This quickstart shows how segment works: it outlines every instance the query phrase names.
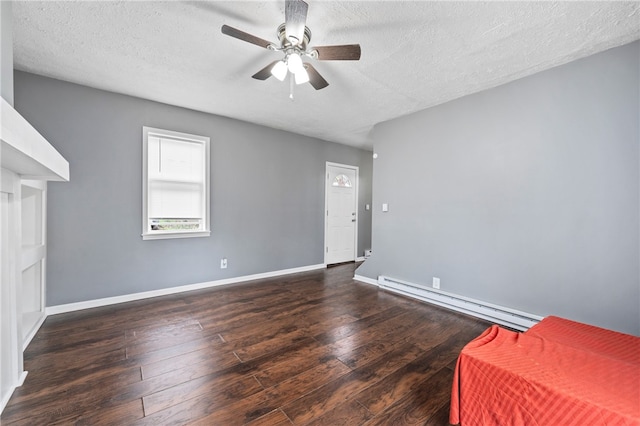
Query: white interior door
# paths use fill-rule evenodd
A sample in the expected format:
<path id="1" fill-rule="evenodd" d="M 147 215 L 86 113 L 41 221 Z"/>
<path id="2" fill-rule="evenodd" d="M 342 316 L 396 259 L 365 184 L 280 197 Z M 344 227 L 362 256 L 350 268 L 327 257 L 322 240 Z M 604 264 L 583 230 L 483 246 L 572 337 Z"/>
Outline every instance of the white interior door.
<path id="1" fill-rule="evenodd" d="M 357 218 L 357 193 L 358 171 L 357 167 L 332 164 L 327 164 L 326 203 L 325 264 L 332 264 L 356 260 Z"/>

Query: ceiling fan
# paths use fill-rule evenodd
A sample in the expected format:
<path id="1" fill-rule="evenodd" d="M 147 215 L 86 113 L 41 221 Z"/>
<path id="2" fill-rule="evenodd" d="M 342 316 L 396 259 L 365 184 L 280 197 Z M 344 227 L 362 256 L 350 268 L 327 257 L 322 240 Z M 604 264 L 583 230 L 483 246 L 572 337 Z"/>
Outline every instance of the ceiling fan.
<path id="1" fill-rule="evenodd" d="M 301 61 L 304 56 L 318 60 L 359 60 L 361 55 L 361 49 L 359 44 L 307 47 L 312 35 L 306 24 L 308 5 L 304 0 L 285 0 L 285 22 L 278 27 L 277 31 L 279 45 L 273 43 L 224 24 L 221 29 L 222 33 L 267 49 L 284 53 L 284 58 L 271 63 L 253 75 L 253 79 L 264 80 L 272 76 L 283 82 L 290 72 L 292 90 L 294 81 L 298 84 L 309 82 L 317 91 L 330 85 L 310 63 Z M 290 97 L 293 98 L 291 91 Z"/>

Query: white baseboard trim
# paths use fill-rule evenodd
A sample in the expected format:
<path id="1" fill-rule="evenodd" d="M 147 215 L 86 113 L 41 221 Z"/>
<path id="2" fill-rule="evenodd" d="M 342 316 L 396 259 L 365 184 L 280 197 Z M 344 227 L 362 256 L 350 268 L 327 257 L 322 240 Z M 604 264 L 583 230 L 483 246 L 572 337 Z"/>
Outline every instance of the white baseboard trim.
<path id="1" fill-rule="evenodd" d="M 274 277 L 326 268 L 326 264 L 316 264 L 307 266 L 256 274 L 236 277 L 206 282 L 149 291 L 86 301 L 53 306 L 46 308 L 46 315 L 53 315 L 121 303 L 143 299 L 173 294 L 243 282 Z"/>
<path id="2" fill-rule="evenodd" d="M 23 343 L 23 353 L 26 348 L 27 348 L 29 344 L 36 334 L 46 319 L 47 317 L 46 309 L 45 307 L 45 312 L 33 327 L 30 332 L 27 336 Z"/>
<path id="3" fill-rule="evenodd" d="M 28 374 L 28 371 L 23 371 L 18 381 L 18 383 L 16 387 L 19 387 L 23 385 L 26 378 Z"/>
<path id="4" fill-rule="evenodd" d="M 380 288 L 414 298 L 459 312 L 523 331 L 538 323 L 543 317 L 533 314 L 501 306 L 455 294 L 384 276 L 379 276 L 377 283 Z"/>
<path id="5" fill-rule="evenodd" d="M 361 262 L 365 260 L 365 257 L 363 256 L 359 257 L 358 257 L 354 260 L 357 262 Z"/>
<path id="6" fill-rule="evenodd" d="M 23 371 L 18 379 L 17 383 L 9 388 L 7 390 L 0 401 L 0 414 L 1 414 L 9 401 L 15 390 L 17 388 L 23 385 L 25 380 L 28 373 L 27 371 Z"/>
<path id="7" fill-rule="evenodd" d="M 353 278 L 354 280 L 368 284 L 378 286 L 378 284 L 377 280 L 366 277 L 359 275 L 355 274 Z"/>

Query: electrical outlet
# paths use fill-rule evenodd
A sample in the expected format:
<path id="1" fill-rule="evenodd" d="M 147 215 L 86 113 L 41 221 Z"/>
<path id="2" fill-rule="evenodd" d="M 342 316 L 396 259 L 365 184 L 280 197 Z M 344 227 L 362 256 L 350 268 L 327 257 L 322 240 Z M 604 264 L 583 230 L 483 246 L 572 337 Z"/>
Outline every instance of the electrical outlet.
<path id="1" fill-rule="evenodd" d="M 440 278 L 436 277 L 433 277 L 432 286 L 435 289 L 440 289 Z"/>
<path id="2" fill-rule="evenodd" d="M 220 268 L 222 269 L 226 269 L 227 267 L 227 258 L 222 258 L 220 262 Z"/>

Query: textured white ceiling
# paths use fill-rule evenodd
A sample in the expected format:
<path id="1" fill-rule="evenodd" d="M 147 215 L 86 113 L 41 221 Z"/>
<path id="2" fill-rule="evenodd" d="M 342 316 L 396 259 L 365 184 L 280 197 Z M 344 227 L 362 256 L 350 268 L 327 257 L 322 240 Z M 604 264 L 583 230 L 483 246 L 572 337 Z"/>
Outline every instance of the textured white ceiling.
<path id="1" fill-rule="evenodd" d="M 233 1 L 207 2 L 54 2 L 14 1 L 14 64 L 17 69 L 94 87 L 238 119 L 363 148 L 371 148 L 370 131 L 375 124 L 492 87 L 640 38 L 640 2 L 530 2 L 328 1 L 310 0 L 307 24 L 313 34 L 310 46 L 359 43 L 363 49 L 361 61 L 314 61 L 314 66 L 331 85 L 317 92 L 309 85 L 295 86 L 295 100 L 288 99 L 289 85 L 271 78 L 264 82 L 252 79 L 251 75 L 282 55 L 221 34 L 223 23 L 276 43 L 276 27 L 284 21 L 284 1 Z"/>

